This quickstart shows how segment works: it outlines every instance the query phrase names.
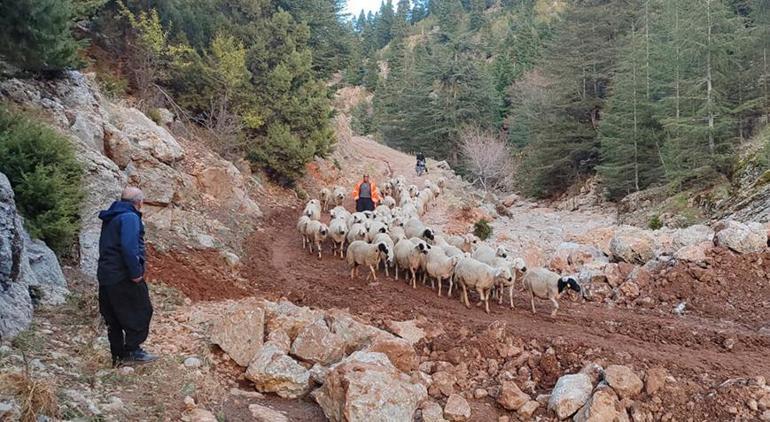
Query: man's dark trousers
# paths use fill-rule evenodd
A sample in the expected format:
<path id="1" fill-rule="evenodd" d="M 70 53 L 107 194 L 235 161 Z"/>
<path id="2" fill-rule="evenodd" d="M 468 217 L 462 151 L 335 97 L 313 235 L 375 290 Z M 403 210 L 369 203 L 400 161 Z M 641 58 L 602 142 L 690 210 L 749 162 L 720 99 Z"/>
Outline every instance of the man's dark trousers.
<path id="1" fill-rule="evenodd" d="M 113 358 L 124 358 L 131 352 L 138 350 L 140 346 L 148 337 L 150 321 L 153 314 L 153 310 L 149 295 L 147 284 L 143 281 L 137 283 L 127 280 L 115 284 L 99 286 L 99 307 L 108 329 L 108 337 Z"/>
<path id="2" fill-rule="evenodd" d="M 375 205 L 372 199 L 370 198 L 360 197 L 356 202 L 356 210 L 357 212 L 368 211 L 374 211 L 375 207 Z"/>

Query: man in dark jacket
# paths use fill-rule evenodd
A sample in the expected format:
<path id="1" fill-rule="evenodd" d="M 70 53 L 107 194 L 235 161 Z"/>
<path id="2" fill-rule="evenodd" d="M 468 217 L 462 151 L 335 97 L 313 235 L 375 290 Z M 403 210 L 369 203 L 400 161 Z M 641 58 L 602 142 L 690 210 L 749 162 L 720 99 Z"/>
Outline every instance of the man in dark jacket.
<path id="1" fill-rule="evenodd" d="M 147 285 L 144 280 L 145 260 L 144 230 L 141 211 L 144 198 L 142 191 L 134 187 L 127 187 L 123 192 L 120 200 L 113 203 L 108 210 L 100 212 L 99 217 L 102 221 L 102 226 L 99 244 L 99 257 L 97 273 L 99 284 L 99 308 L 107 327 L 112 357 L 113 367 L 123 363 L 145 363 L 153 361 L 158 357 L 144 351 L 140 346 L 146 340 L 153 311 Z"/>

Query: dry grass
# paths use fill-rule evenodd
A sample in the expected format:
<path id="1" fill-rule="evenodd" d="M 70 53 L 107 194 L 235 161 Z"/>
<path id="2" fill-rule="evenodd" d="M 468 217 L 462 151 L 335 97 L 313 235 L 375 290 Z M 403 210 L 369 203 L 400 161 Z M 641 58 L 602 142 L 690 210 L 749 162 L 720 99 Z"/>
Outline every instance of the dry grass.
<path id="1" fill-rule="evenodd" d="M 38 415 L 43 415 L 55 418 L 59 417 L 59 410 L 55 387 L 46 381 L 32 378 L 27 370 L 25 373 L 17 373 L 0 375 L 0 389 L 6 394 L 10 394 L 16 397 L 21 409 L 20 422 L 36 422 Z"/>

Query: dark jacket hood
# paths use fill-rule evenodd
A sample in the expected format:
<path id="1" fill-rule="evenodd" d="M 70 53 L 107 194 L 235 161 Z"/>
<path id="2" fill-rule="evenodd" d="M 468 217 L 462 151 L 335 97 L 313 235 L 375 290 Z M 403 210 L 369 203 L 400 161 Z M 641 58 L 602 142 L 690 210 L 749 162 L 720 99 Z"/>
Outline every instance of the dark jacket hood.
<path id="1" fill-rule="evenodd" d="M 119 200 L 112 203 L 112 205 L 106 210 L 100 212 L 98 216 L 105 223 L 107 223 L 119 215 L 126 213 L 134 213 L 141 216 L 141 214 L 134 206 L 131 202 Z"/>

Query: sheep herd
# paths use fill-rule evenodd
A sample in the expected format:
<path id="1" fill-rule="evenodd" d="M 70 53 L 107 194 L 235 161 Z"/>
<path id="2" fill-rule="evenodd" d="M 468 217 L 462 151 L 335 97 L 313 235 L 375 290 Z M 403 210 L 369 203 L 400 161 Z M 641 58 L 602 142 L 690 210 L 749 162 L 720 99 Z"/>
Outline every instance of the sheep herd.
<path id="1" fill-rule="evenodd" d="M 382 188 L 383 199 L 373 211 L 351 213 L 343 205 L 347 192 L 342 186 L 320 189 L 318 199 L 312 199 L 307 203 L 297 224 L 303 247 L 322 259 L 324 244 L 330 243 L 332 255 L 346 260 L 350 268 L 350 279 L 357 278 L 359 266 L 368 270 L 367 280 L 377 281 L 377 273 L 382 266 L 387 278 L 393 268 L 396 281 L 400 275 L 416 289 L 418 278 L 424 286 L 428 283 L 442 296 L 442 289 L 446 283 L 448 298 L 456 290 L 462 289 L 460 300 L 469 308 L 468 290 L 475 290 L 479 296 L 478 306 L 483 304 L 488 314 L 490 297 L 498 299 L 498 304 L 502 305 L 506 291 L 510 307 L 514 308 L 513 297 L 516 281 L 520 280 L 523 287 L 529 292 L 532 312 L 535 313 L 534 298 L 549 299 L 555 306 L 550 316 L 555 316 L 559 306 L 557 299 L 565 289 L 581 290 L 575 278 L 570 276 L 563 277 L 545 268 L 528 268 L 522 258 L 514 257 L 502 246 L 492 247 L 471 234 L 460 236 L 447 236 L 424 224 L 420 218 L 435 202 L 445 187 L 446 179 L 442 177 L 433 182 L 426 179 L 423 186 L 407 185 L 405 176 L 399 176 L 385 182 Z M 331 218 L 328 226 L 321 222 L 321 215 L 328 211 Z"/>

